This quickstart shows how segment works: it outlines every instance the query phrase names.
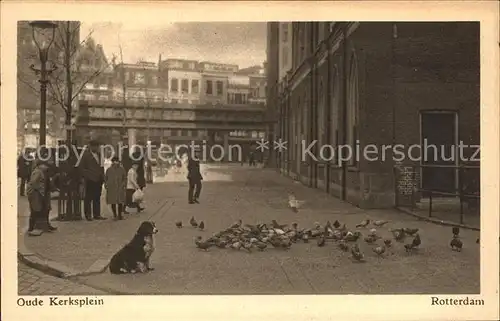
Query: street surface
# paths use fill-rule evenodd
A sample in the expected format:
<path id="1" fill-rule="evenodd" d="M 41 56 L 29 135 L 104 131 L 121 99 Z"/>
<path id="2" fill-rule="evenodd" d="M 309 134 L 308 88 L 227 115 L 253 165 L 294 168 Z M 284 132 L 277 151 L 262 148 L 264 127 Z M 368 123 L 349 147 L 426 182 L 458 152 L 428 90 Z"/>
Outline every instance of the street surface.
<path id="1" fill-rule="evenodd" d="M 61 279 L 47 275 L 20 262 L 18 264 L 18 294 L 21 295 L 88 295 L 92 294 L 97 295 L 102 295 L 107 293 L 99 290 L 67 280 Z"/>
<path id="2" fill-rule="evenodd" d="M 236 165 L 219 165 L 203 169 L 205 176 L 200 204 L 187 204 L 187 182 L 184 174 L 168 173 L 162 182 L 147 186 L 146 193 L 147 210 L 142 214 L 128 214 L 125 221 L 72 222 L 57 223 L 58 232 L 37 237 L 26 237 L 26 245 L 31 251 L 83 272 L 97 261 L 107 260 L 132 237 L 142 220 L 154 220 L 159 230 L 155 240 L 156 250 L 152 258 L 153 271 L 147 274 L 121 275 L 102 274 L 78 278 L 79 282 L 102 289 L 136 294 L 382 294 L 478 293 L 480 285 L 479 246 L 474 242 L 480 233 L 467 230 L 460 231 L 465 246 L 461 253 L 450 251 L 451 228 L 415 220 L 409 216 L 393 210 L 362 210 L 318 190 L 308 188 L 270 170 Z M 374 220 L 390 220 L 389 224 L 376 230 L 384 237 L 391 237 L 388 228 L 408 227 L 420 229 L 422 243 L 420 251 L 412 255 L 406 254 L 402 245 L 397 242 L 386 256 L 379 258 L 371 250 L 372 246 L 360 241 L 360 247 L 366 257 L 366 263 L 352 263 L 349 254 L 341 251 L 334 242 L 328 242 L 325 247 L 318 247 L 313 239 L 310 243 L 297 242 L 287 251 L 269 248 L 262 252 L 212 248 L 205 252 L 196 248 L 193 240 L 198 235 L 206 238 L 226 228 L 239 219 L 248 224 L 267 223 L 274 219 L 283 224 L 297 222 L 300 227 L 312 227 L 314 222 L 339 221 L 351 228 L 366 218 Z M 293 192 L 299 200 L 306 201 L 297 214 L 287 208 L 288 192 Z M 188 226 L 191 216 L 206 223 L 205 231 L 199 231 Z M 184 228 L 178 229 L 173 223 L 178 220 L 183 220 Z M 111 217 L 109 209 L 103 215 Z"/>

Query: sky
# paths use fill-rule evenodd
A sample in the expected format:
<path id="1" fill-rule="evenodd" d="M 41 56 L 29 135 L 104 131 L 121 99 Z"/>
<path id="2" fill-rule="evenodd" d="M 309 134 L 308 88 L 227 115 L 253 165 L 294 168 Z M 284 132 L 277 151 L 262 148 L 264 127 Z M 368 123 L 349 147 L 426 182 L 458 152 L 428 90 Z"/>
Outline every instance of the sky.
<path id="1" fill-rule="evenodd" d="M 169 58 L 175 58 L 236 64 L 241 68 L 257 65 L 262 65 L 266 58 L 266 22 L 184 22 L 180 23 L 162 22 L 143 22 L 137 23 L 107 22 L 88 22 L 82 21 L 81 34 L 82 41 L 90 34 L 98 44 L 102 44 L 105 54 L 110 58 L 114 52 L 117 56 L 119 61 L 120 44 L 122 46 L 123 60 L 127 63 L 134 63 L 141 59 L 157 63 L 160 53 L 163 60 Z"/>

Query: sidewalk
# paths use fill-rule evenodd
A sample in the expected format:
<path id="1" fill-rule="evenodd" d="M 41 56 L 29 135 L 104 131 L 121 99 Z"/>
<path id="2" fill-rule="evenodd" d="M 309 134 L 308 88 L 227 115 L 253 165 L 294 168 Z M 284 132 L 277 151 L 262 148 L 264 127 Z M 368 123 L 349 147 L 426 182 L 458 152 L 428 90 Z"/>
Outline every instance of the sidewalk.
<path id="1" fill-rule="evenodd" d="M 25 238 L 27 247 L 42 256 L 63 264 L 78 272 L 88 271 L 93 266 L 105 266 L 111 256 L 132 237 L 141 221 L 147 219 L 153 219 L 159 229 L 156 239 L 156 251 L 152 257 L 153 272 L 141 275 L 112 275 L 108 272 L 96 275 L 75 277 L 79 282 L 124 293 L 139 294 L 303 294 L 350 293 L 355 294 L 478 293 L 480 283 L 479 270 L 479 247 L 475 242 L 479 232 L 464 230 L 460 231 L 466 248 L 460 253 L 450 251 L 451 228 L 418 221 L 407 215 L 393 210 L 362 210 L 319 191 L 306 187 L 267 169 L 230 166 L 207 166 L 200 205 L 187 205 L 187 182 L 180 179 L 151 185 L 146 192 L 148 211 L 139 215 L 131 214 L 125 221 L 77 222 L 58 223 L 60 231 L 37 238 Z M 200 251 L 193 245 L 193 238 L 198 235 L 206 237 L 225 228 L 240 218 L 247 223 L 269 222 L 273 219 L 285 223 L 297 222 L 301 227 L 311 227 L 314 223 L 338 220 L 352 228 L 365 218 L 390 220 L 388 227 L 418 227 L 422 238 L 422 248 L 417 255 L 407 255 L 399 243 L 386 258 L 377 258 L 368 245 L 361 240 L 360 246 L 368 261 L 364 264 L 355 264 L 331 242 L 321 249 L 313 241 L 307 244 L 298 241 L 288 252 L 274 249 L 249 254 L 242 251 L 211 249 L 207 252 Z M 177 229 L 173 222 L 182 220 L 185 226 L 192 215 L 206 223 L 206 231 L 201 232 L 188 227 Z M 304 204 L 297 214 L 287 209 L 287 194 L 292 191 Z M 378 230 L 382 237 L 390 237 L 386 227 Z"/>
<path id="2" fill-rule="evenodd" d="M 21 295 L 94 295 L 103 295 L 108 293 L 88 286 L 76 283 L 71 281 L 50 276 L 28 266 L 20 262 L 18 264 L 18 294 Z"/>

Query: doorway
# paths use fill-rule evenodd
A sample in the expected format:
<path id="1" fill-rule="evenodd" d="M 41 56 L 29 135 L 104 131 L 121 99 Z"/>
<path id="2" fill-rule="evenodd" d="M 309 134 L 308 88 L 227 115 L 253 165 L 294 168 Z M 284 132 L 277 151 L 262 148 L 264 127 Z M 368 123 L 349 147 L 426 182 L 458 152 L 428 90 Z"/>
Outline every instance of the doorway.
<path id="1" fill-rule="evenodd" d="M 454 111 L 422 111 L 420 115 L 421 139 L 421 158 L 420 162 L 423 166 L 421 169 L 421 187 L 423 190 L 423 197 L 428 196 L 429 191 L 446 193 L 438 196 L 440 197 L 451 197 L 447 193 L 453 194 L 457 191 L 458 185 L 458 169 L 451 166 L 458 166 L 459 155 L 458 152 L 458 113 Z"/>

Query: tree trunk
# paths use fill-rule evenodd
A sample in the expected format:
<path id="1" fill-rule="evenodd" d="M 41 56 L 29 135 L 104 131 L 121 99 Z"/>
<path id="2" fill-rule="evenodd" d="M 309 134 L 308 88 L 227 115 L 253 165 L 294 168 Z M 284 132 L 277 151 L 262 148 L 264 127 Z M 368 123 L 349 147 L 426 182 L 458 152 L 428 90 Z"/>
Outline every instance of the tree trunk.
<path id="1" fill-rule="evenodd" d="M 66 73 L 66 117 L 65 121 L 67 136 L 66 143 L 71 155 L 68 160 L 69 163 L 67 177 L 69 180 L 68 184 L 65 220 L 72 220 L 81 219 L 81 214 L 79 210 L 80 206 L 80 201 L 78 193 L 79 181 L 78 171 L 76 169 L 74 165 L 76 162 L 72 148 L 73 144 L 73 141 L 71 125 L 72 113 L 73 90 L 71 63 L 72 49 L 76 50 L 78 48 L 73 48 L 72 37 L 72 31 L 70 28 L 71 21 L 67 21 L 66 23 L 64 45 L 64 66 Z"/>

